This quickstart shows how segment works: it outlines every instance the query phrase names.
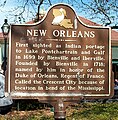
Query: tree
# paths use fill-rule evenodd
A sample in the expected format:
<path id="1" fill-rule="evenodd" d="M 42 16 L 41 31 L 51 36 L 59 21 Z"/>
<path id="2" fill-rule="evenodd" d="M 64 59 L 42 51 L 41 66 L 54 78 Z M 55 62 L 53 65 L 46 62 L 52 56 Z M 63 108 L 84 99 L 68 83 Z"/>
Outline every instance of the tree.
<path id="1" fill-rule="evenodd" d="M 55 0 L 57 1 L 53 0 L 15 0 L 14 2 L 18 3 L 17 4 L 17 6 L 12 9 L 12 10 L 8 12 L 10 17 L 11 15 L 14 19 L 14 23 L 19 22 L 21 23 L 26 21 L 26 17 L 29 18 L 35 18 L 37 13 L 38 14 L 38 16 L 41 11 L 41 6 L 42 6 L 46 9 L 50 6 L 56 3 L 59 3 L 64 2 L 72 6 L 73 6 L 78 14 L 79 15 L 92 20 L 93 21 L 98 22 L 100 24 L 107 26 L 118 26 L 118 0 Z M 1 3 L 0 7 L 5 7 L 5 6 L 9 0 L 5 0 Z"/>
<path id="2" fill-rule="evenodd" d="M 82 4 L 86 7 L 87 7 L 87 8 L 89 12 L 88 14 L 91 16 L 91 19 L 96 19 L 97 17 L 98 21 L 99 21 L 106 26 L 110 25 L 111 26 L 117 26 L 118 24 L 118 1 L 116 0 L 93 0 L 93 2 L 84 3 L 84 0 L 81 0 Z"/>

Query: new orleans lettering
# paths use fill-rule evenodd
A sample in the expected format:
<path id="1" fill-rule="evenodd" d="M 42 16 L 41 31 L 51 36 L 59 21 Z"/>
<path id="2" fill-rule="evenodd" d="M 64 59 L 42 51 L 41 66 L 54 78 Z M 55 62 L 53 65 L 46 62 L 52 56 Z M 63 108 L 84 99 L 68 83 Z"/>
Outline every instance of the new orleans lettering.
<path id="1" fill-rule="evenodd" d="M 66 37 L 70 38 L 71 37 L 76 38 L 80 37 L 85 38 L 94 38 L 95 36 L 95 31 L 81 31 L 67 30 L 53 30 L 52 33 L 53 36 L 56 37 Z M 28 29 L 27 28 L 26 35 L 28 36 L 32 36 L 36 37 L 37 36 L 42 36 L 40 37 L 46 36 L 46 35 L 48 31 L 46 30 L 40 30 L 34 29 L 36 30 Z"/>
<path id="2" fill-rule="evenodd" d="M 53 36 L 58 37 L 71 37 L 78 38 L 76 37 L 89 38 L 94 38 L 95 36 L 95 32 L 93 31 L 75 31 L 71 30 L 73 31 L 65 30 L 54 30 L 53 32 Z"/>

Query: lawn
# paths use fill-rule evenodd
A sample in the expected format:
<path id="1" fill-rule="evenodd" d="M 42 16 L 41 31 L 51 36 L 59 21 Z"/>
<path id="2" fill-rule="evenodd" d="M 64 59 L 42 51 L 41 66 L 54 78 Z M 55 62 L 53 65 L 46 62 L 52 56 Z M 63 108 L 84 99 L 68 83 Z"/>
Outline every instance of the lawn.
<path id="1" fill-rule="evenodd" d="M 69 106 L 68 107 L 66 110 L 66 120 L 118 120 L 118 102 L 109 102 L 102 104 L 104 103 L 96 102 L 85 102 L 87 103 L 82 103 L 76 104 Z M 4 115 L 0 115 L 0 120 L 54 120 L 54 112 L 53 107 L 45 104 L 45 105 L 38 106 L 33 104 L 27 104 L 27 105 L 23 103 L 21 107 L 20 105 L 19 111 L 17 107 L 13 107 L 11 111 L 11 112 L 8 113 Z M 24 106 L 26 107 L 23 107 Z"/>

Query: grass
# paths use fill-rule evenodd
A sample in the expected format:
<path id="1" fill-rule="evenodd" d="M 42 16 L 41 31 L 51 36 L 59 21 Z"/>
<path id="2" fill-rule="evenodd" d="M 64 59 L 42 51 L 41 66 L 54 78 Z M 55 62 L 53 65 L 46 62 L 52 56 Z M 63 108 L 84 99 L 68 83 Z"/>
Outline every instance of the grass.
<path id="1" fill-rule="evenodd" d="M 93 102 L 95 103 L 87 102 L 89 103 L 74 104 L 76 105 L 69 106 L 66 110 L 66 120 L 118 120 L 118 102 L 112 102 L 103 104 L 98 102 Z M 0 115 L 0 120 L 54 120 L 54 114 L 51 109 L 50 107 L 46 107 L 45 109 L 43 108 L 39 108 L 35 110 L 27 110 L 23 111 L 22 109 L 22 111 L 12 110 L 12 111 L 5 115 Z"/>
<path id="2" fill-rule="evenodd" d="M 67 120 L 73 120 L 71 119 L 76 120 L 118 120 L 118 113 L 117 115 L 118 111 L 118 103 L 116 102 L 112 103 L 108 103 L 104 104 L 98 103 L 88 103 L 84 104 L 84 106 L 74 110 L 74 111 L 71 116 L 68 116 Z"/>

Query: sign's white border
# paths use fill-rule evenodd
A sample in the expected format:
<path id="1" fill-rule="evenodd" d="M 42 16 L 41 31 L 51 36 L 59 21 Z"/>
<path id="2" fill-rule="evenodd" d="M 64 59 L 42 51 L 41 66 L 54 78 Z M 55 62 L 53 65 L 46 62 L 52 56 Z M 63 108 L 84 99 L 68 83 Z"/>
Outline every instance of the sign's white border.
<path id="1" fill-rule="evenodd" d="M 53 93 L 47 93 L 49 94 L 45 93 L 33 93 L 23 92 L 25 93 L 18 92 L 14 92 L 10 90 L 11 77 L 10 64 L 9 64 L 8 68 L 9 66 L 8 75 L 8 92 L 10 95 L 16 97 L 14 96 L 19 97 L 45 97 L 43 96 L 47 97 L 50 96 L 48 97 L 52 96 L 50 97 L 56 96 L 60 97 L 64 96 L 62 97 L 66 96 L 65 97 L 77 96 L 81 96 L 94 97 L 92 96 L 99 97 L 110 96 L 111 94 L 111 84 L 112 86 L 111 79 L 112 79 L 111 76 L 111 59 L 112 61 L 111 54 L 111 29 L 110 27 L 96 26 L 91 26 L 87 25 L 84 23 L 78 18 L 78 19 L 81 23 L 82 24 L 90 28 L 104 28 L 109 29 L 109 55 L 108 53 L 109 57 L 109 78 L 108 83 L 109 81 L 109 87 L 108 85 L 109 89 L 108 94 L 85 94 L 77 93 L 79 94 L 71 93 L 57 93 L 59 94 Z M 9 63 L 11 63 L 11 32 L 10 30 L 9 50 Z M 47 14 L 46 14 L 44 18 L 40 21 L 36 23 L 32 24 L 16 24 L 21 26 L 24 25 L 28 26 L 31 25 L 37 25 L 41 23 L 45 18 Z M 53 7 L 57 5 L 65 5 L 69 7 L 74 11 L 76 16 L 77 16 L 77 15 L 74 9 L 70 6 L 66 4 L 58 4 L 51 6 L 48 11 Z"/>

